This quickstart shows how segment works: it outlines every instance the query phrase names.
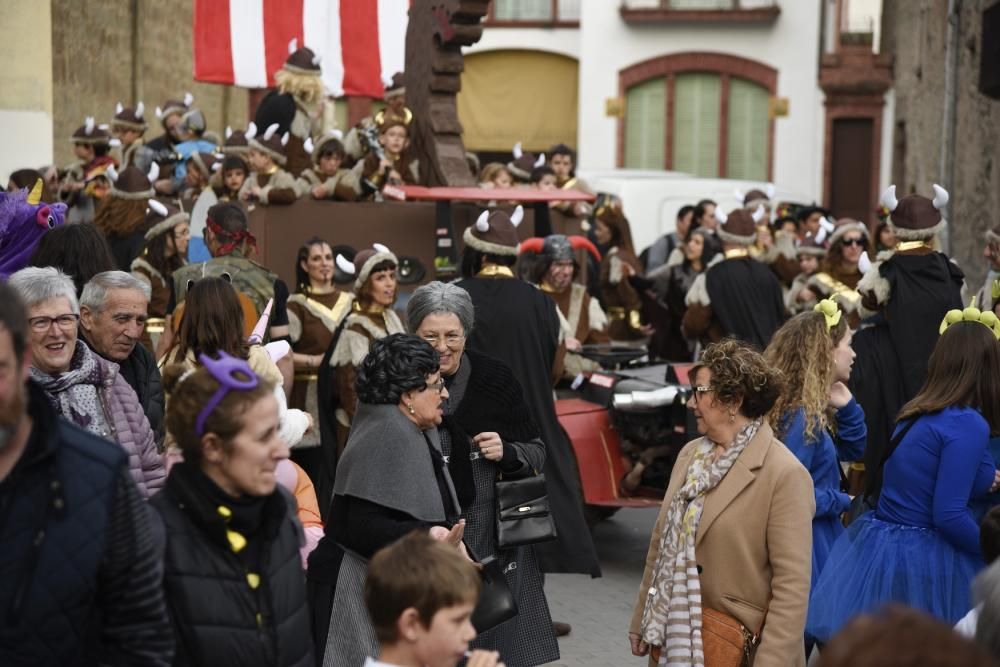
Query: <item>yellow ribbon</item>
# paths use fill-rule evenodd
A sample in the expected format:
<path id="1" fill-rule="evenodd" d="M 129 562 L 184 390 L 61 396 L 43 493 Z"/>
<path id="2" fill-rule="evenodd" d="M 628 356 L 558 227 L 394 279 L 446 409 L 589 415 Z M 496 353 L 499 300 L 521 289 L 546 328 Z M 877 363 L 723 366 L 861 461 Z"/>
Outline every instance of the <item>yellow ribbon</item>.
<path id="1" fill-rule="evenodd" d="M 830 331 L 840 323 L 842 317 L 842 313 L 837 302 L 832 299 L 824 299 L 815 305 L 813 310 L 820 313 L 824 316 L 828 332 Z"/>
<path id="2" fill-rule="evenodd" d="M 991 289 L 992 298 L 995 300 L 1000 299 L 1000 279 L 995 279 L 992 284 Z"/>
<path id="3" fill-rule="evenodd" d="M 948 327 L 959 322 L 974 322 L 979 323 L 989 328 L 995 337 L 1000 341 L 1000 320 L 993 311 L 981 311 L 977 306 L 977 299 L 973 297 L 969 307 L 962 310 L 954 309 L 947 312 L 939 328 L 939 333 L 943 334 Z"/>

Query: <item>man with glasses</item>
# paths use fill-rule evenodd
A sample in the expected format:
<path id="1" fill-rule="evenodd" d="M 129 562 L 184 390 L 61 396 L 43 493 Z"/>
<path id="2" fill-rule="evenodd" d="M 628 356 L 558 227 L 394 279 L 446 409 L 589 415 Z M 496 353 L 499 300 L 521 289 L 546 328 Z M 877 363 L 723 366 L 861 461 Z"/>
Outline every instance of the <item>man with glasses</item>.
<path id="1" fill-rule="evenodd" d="M 28 331 L 76 329 L 76 313 L 61 312 L 27 318 L 22 300 L 12 287 L 0 283 L 0 509 L 0 642 L 0 664 L 51 667 L 73 664 L 171 665 L 174 639 L 160 585 L 163 567 L 158 555 L 162 547 L 135 483 L 129 475 L 127 452 L 61 418 L 39 386 L 29 379 L 29 369 L 34 361 Z"/>
<path id="2" fill-rule="evenodd" d="M 145 328 L 150 291 L 149 285 L 130 274 L 120 271 L 109 271 L 95 275 L 84 287 L 80 300 L 80 333 L 87 345 L 100 356 L 119 365 L 119 372 L 135 392 L 143 411 L 146 415 L 158 444 L 163 441 L 164 398 L 159 370 L 152 352 L 140 343 Z"/>

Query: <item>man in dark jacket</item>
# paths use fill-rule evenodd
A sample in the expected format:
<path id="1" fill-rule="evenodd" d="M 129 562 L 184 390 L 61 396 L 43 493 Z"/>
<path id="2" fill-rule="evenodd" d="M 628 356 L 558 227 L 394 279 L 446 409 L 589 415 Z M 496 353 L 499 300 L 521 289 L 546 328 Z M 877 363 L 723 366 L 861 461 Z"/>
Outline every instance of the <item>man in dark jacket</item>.
<path id="1" fill-rule="evenodd" d="M 62 666 L 96 664 L 170 666 L 174 642 L 161 587 L 163 536 L 129 475 L 125 452 L 114 444 L 90 434 L 60 418 L 39 388 L 27 380 L 32 355 L 26 345 L 27 329 L 52 326 L 48 317 L 28 321 L 18 294 L 6 285 L 0 285 L 0 545 L 0 665 Z"/>
<path id="2" fill-rule="evenodd" d="M 151 286 L 132 275 L 121 271 L 108 271 L 96 275 L 85 285 L 80 298 L 80 332 L 89 347 L 102 357 L 119 365 L 121 374 L 135 392 L 153 431 L 157 443 L 163 443 L 164 400 L 159 369 L 152 353 L 139 343 L 144 330 Z"/>

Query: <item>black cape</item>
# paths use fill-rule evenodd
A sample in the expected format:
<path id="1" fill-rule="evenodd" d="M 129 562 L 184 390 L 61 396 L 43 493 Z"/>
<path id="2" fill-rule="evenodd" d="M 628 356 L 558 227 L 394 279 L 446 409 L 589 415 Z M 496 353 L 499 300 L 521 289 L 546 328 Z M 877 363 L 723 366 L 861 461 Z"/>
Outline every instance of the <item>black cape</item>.
<path id="1" fill-rule="evenodd" d="M 774 333 L 783 324 L 786 315 L 780 283 L 768 266 L 749 257 L 722 261 L 708 269 L 705 280 L 714 316 L 720 323 L 726 336 L 731 336 L 755 346 L 760 350 L 765 349 Z"/>
<path id="2" fill-rule="evenodd" d="M 281 136 L 290 130 L 296 111 L 296 104 L 293 96 L 288 93 L 281 94 L 276 90 L 271 90 L 263 99 L 257 109 L 254 121 L 261 135 L 272 124 L 278 123 L 277 136 Z"/>
<path id="3" fill-rule="evenodd" d="M 880 463 L 890 441 L 899 410 L 918 393 L 926 378 L 927 364 L 939 337 L 939 326 L 947 310 L 962 308 L 961 291 L 964 277 L 960 269 L 940 252 L 926 255 L 894 255 L 879 266 L 880 275 L 889 283 L 891 296 L 878 315 L 863 322 L 852 343 L 857 355 L 849 386 L 865 412 L 868 437 L 865 454 L 866 492 L 871 494 L 881 487 Z"/>
<path id="4" fill-rule="evenodd" d="M 508 365 L 523 389 L 525 399 L 541 432 L 547 450 L 544 470 L 551 509 L 559 539 L 534 546 L 543 572 L 581 573 L 600 577 L 600 565 L 590 531 L 584 518 L 582 492 L 572 447 L 556 416 L 552 387 L 552 369 L 558 346 L 559 322 L 554 304 L 549 297 L 532 285 L 516 279 L 471 278 L 457 283 L 469 293 L 475 308 L 475 323 L 467 344 L 469 348 L 500 359 Z"/>

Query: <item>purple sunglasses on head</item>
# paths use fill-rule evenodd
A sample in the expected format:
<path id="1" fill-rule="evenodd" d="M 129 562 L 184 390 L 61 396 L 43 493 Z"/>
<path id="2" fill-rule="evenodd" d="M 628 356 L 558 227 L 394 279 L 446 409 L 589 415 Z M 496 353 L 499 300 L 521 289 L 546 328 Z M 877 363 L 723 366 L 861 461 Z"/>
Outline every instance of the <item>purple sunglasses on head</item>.
<path id="1" fill-rule="evenodd" d="M 196 435 L 200 438 L 204 433 L 206 420 L 230 391 L 248 391 L 257 387 L 260 381 L 246 360 L 234 357 L 220 350 L 218 359 L 214 359 L 206 354 L 199 354 L 198 360 L 209 372 L 215 380 L 219 382 L 219 387 L 198 415 L 195 423 Z"/>

